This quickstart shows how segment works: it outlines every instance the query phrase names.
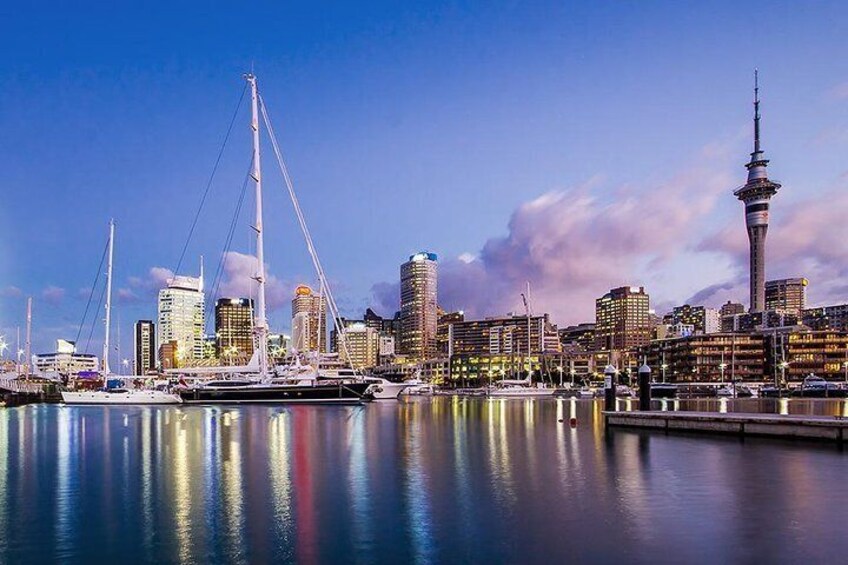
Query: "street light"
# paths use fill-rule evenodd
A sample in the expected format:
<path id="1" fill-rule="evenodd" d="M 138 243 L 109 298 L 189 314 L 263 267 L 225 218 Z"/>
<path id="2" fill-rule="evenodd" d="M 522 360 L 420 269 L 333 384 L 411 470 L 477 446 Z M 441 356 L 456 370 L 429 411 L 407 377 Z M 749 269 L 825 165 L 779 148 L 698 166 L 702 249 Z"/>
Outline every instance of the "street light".
<path id="1" fill-rule="evenodd" d="M 725 371 L 727 367 L 727 364 L 722 362 L 719 366 L 721 378 L 721 383 L 723 386 L 724 382 L 724 377 Z"/>
<path id="2" fill-rule="evenodd" d="M 786 375 L 785 375 L 787 367 L 789 366 L 789 362 L 788 362 L 784 360 L 780 363 L 781 375 L 781 384 L 784 385 L 786 384 Z"/>
<path id="3" fill-rule="evenodd" d="M 559 383 L 560 389 L 563 385 L 563 371 L 564 369 L 561 364 L 558 368 L 559 374 L 560 376 Z"/>

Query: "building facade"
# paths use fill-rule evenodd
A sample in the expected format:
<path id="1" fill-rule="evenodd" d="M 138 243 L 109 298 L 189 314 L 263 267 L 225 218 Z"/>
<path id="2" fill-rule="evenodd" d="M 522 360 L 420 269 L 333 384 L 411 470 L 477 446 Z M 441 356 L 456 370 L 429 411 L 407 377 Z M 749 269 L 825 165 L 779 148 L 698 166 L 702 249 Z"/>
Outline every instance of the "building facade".
<path id="1" fill-rule="evenodd" d="M 806 292 L 809 281 L 805 278 L 791 278 L 785 279 L 772 280 L 765 283 L 765 300 L 766 310 L 774 311 L 793 314 L 799 317 L 806 306 Z"/>
<path id="2" fill-rule="evenodd" d="M 733 380 L 762 381 L 767 370 L 766 361 L 765 338 L 760 334 L 713 333 L 704 335 L 694 335 L 680 338 L 654 341 L 642 349 L 641 353 L 652 370 L 652 376 L 656 381 L 677 382 L 698 382 L 719 383 Z"/>
<path id="3" fill-rule="evenodd" d="M 292 301 L 292 334 L 293 348 L 300 352 L 320 352 L 324 353 L 328 351 L 327 334 L 326 298 L 320 294 L 314 292 L 308 285 L 299 285 L 295 290 L 295 295 Z"/>
<path id="4" fill-rule="evenodd" d="M 344 347 L 340 347 L 339 357 L 353 368 L 359 370 L 371 368 L 377 365 L 379 360 L 380 340 L 380 335 L 378 331 L 371 327 L 366 326 L 364 322 L 358 322 L 346 326 L 341 332 L 341 336 L 344 340 Z"/>
<path id="5" fill-rule="evenodd" d="M 134 325 L 134 358 L 133 371 L 135 375 L 143 375 L 155 370 L 157 366 L 157 349 L 155 329 L 155 325 L 152 320 L 137 320 Z"/>
<path id="6" fill-rule="evenodd" d="M 34 355 L 34 363 L 37 371 L 45 373 L 59 373 L 63 375 L 74 375 L 84 372 L 96 372 L 99 368 L 99 362 L 98 357 L 92 354 L 77 353 L 75 342 L 58 338 L 56 352 Z"/>
<path id="7" fill-rule="evenodd" d="M 802 316 L 803 324 L 815 330 L 826 330 L 828 329 L 848 332 L 848 304 L 843 304 L 807 309 L 803 310 Z"/>
<path id="8" fill-rule="evenodd" d="M 251 359 L 254 349 L 254 332 L 253 300 L 245 298 L 221 298 L 216 301 L 215 308 L 215 351 L 218 358 L 222 360 L 242 361 Z"/>
<path id="9" fill-rule="evenodd" d="M 693 326 L 693 333 L 707 334 L 717 332 L 721 330 L 720 317 L 718 310 L 701 306 L 692 306 L 686 304 L 676 307 L 663 318 L 663 323 L 669 325 L 674 325 L 678 324 L 689 325 Z"/>
<path id="10" fill-rule="evenodd" d="M 560 342 L 563 347 L 572 346 L 580 347 L 583 351 L 593 351 L 595 347 L 595 323 L 584 323 L 563 328 L 558 330 Z"/>
<path id="11" fill-rule="evenodd" d="M 159 301 L 156 342 L 160 346 L 171 341 L 177 341 L 177 356 L 183 359 L 203 359 L 203 329 L 206 324 L 206 304 L 203 292 L 203 274 L 198 277 L 176 276 L 168 281 L 167 286 L 159 291 Z"/>
<path id="12" fill-rule="evenodd" d="M 438 324 L 437 301 L 437 257 L 435 253 L 422 252 L 411 256 L 407 262 L 402 264 L 400 270 L 400 352 L 418 361 L 437 357 L 437 328 Z"/>
<path id="13" fill-rule="evenodd" d="M 790 333 L 783 339 L 777 341 L 778 347 L 782 345 L 783 355 L 778 354 L 773 356 L 778 366 L 771 370 L 789 382 L 801 382 L 807 376 L 811 374 L 831 380 L 848 382 L 848 333 L 834 330 L 823 330 L 819 331 L 797 331 Z M 782 361 L 786 362 L 785 366 L 781 366 Z"/>
<path id="14" fill-rule="evenodd" d="M 644 287 L 618 287 L 596 300 L 595 350 L 619 351 L 628 350 L 647 345 L 651 338 L 651 323 L 649 315 L 649 296 L 645 291 Z"/>

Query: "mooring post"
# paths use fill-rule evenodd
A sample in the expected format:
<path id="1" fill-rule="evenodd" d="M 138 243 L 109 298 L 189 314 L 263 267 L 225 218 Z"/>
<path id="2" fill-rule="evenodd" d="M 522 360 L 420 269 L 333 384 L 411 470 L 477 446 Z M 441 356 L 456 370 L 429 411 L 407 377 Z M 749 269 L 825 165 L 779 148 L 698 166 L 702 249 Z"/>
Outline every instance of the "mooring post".
<path id="1" fill-rule="evenodd" d="M 638 369 L 639 399 L 639 411 L 649 411 L 651 408 L 651 391 L 650 387 L 651 381 L 651 368 L 645 363 Z"/>
<path id="2" fill-rule="evenodd" d="M 616 368 L 609 364 L 604 370 L 605 378 L 604 388 L 605 394 L 605 411 L 615 411 L 616 407 L 616 381 L 615 383 Z"/>

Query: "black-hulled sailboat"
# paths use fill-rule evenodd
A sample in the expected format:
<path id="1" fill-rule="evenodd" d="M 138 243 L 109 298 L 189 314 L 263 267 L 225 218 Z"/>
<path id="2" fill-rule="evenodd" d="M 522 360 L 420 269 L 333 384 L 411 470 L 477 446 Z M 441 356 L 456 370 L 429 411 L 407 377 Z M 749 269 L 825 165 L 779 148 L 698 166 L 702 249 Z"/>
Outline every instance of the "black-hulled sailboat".
<path id="1" fill-rule="evenodd" d="M 242 367 L 200 368 L 196 370 L 180 370 L 183 374 L 207 375 L 214 374 L 216 378 L 204 381 L 197 379 L 193 385 L 180 387 L 179 394 L 183 402 L 188 404 L 251 403 L 324 403 L 343 404 L 358 403 L 372 399 L 373 384 L 356 378 L 348 379 L 318 380 L 317 374 L 293 379 L 272 379 L 268 361 L 266 302 L 261 173 L 259 115 L 260 101 L 255 74 L 245 75 L 251 91 L 251 126 L 253 138 L 253 164 L 251 176 L 255 184 L 255 224 L 257 264 L 257 295 L 254 323 L 255 353 L 249 364 Z M 315 252 L 310 244 L 310 253 Z"/>

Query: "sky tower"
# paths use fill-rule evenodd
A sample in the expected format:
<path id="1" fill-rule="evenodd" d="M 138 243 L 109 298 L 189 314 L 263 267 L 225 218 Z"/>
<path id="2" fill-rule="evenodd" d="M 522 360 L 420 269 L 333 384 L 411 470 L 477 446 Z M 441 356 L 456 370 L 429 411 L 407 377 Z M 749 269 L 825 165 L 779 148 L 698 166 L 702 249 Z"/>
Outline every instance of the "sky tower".
<path id="1" fill-rule="evenodd" d="M 754 150 L 751 154 L 751 160 L 746 165 L 748 176 L 746 184 L 734 191 L 734 195 L 745 204 L 746 225 L 749 238 L 750 256 L 750 312 L 762 312 L 765 306 L 765 241 L 768 228 L 769 212 L 769 201 L 782 185 L 768 179 L 766 169 L 769 161 L 765 159 L 760 146 L 760 121 L 757 71 L 755 69 L 754 108 Z"/>

